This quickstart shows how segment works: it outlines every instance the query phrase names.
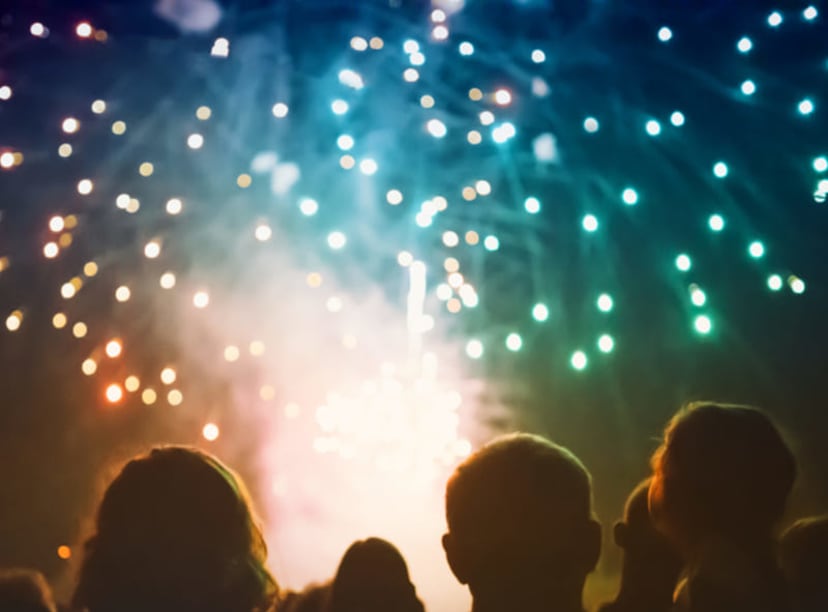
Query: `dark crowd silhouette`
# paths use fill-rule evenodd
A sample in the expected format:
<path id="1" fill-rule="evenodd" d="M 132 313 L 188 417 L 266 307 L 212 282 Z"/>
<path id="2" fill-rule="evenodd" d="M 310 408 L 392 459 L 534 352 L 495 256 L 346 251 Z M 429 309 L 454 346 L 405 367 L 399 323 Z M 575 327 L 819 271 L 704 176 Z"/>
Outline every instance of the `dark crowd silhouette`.
<path id="1" fill-rule="evenodd" d="M 11 569 L 0 571 L 0 612 L 365 612 L 425 612 L 402 553 L 391 543 L 374 537 L 356 541 L 346 550 L 332 579 L 297 592 L 284 592 L 266 567 L 266 544 L 242 479 L 216 458 L 195 448 L 172 446 L 155 448 L 127 463 L 107 488 L 98 507 L 92 534 L 87 538 L 69 607 L 57 607 L 45 578 L 35 570 Z M 796 459 L 777 428 L 764 412 L 752 407 L 699 402 L 682 408 L 670 421 L 651 462 L 651 474 L 634 489 L 611 533 L 623 557 L 618 596 L 598 608 L 600 612 L 828 612 L 828 515 L 798 520 L 783 530 L 781 523 L 796 476 Z M 538 435 L 515 433 L 495 438 L 460 464 L 448 480 L 445 493 L 446 531 L 442 539 L 447 568 L 472 595 L 472 612 L 583 612 L 584 584 L 601 556 L 602 526 L 594 512 L 592 475 L 570 450 Z"/>

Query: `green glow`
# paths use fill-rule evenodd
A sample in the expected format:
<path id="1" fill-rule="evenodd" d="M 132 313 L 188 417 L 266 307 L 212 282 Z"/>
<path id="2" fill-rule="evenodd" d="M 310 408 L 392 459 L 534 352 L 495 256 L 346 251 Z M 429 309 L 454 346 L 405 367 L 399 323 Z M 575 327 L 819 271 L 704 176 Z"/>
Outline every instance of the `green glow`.
<path id="1" fill-rule="evenodd" d="M 588 359 L 586 355 L 583 351 L 579 350 L 573 353 L 570 360 L 570 364 L 575 370 L 580 371 L 584 370 L 588 364 Z"/>
<path id="2" fill-rule="evenodd" d="M 700 315 L 695 318 L 694 323 L 695 330 L 700 334 L 705 335 L 709 334 L 712 330 L 712 322 L 710 318 L 706 315 Z"/>
<path id="3" fill-rule="evenodd" d="M 772 291 L 778 291 L 782 289 L 783 284 L 783 280 L 781 276 L 777 274 L 773 274 L 768 277 L 767 282 L 768 288 Z"/>
<path id="4" fill-rule="evenodd" d="M 507 348 L 511 351 L 515 352 L 519 351 L 523 347 L 523 343 L 522 339 L 520 335 L 516 333 L 510 333 L 507 337 L 505 343 Z"/>
<path id="5" fill-rule="evenodd" d="M 758 241 L 754 241 L 749 245 L 748 249 L 750 256 L 756 259 L 763 257 L 765 253 L 765 248 L 762 242 Z"/>
<path id="6" fill-rule="evenodd" d="M 549 312 L 548 308 L 545 304 L 541 303 L 537 303 L 532 310 L 532 315 L 535 320 L 539 322 L 543 322 L 547 320 L 549 316 Z"/>

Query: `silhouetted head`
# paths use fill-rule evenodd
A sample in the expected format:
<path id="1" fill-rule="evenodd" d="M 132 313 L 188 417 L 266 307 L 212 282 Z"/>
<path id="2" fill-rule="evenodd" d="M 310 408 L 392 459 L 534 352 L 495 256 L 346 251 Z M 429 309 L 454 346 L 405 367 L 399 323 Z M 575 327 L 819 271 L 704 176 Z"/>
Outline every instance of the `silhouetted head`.
<path id="1" fill-rule="evenodd" d="M 448 532 L 442 539 L 451 569 L 461 583 L 468 584 L 474 598 L 498 599 L 525 598 L 533 603 L 563 597 L 570 601 L 576 598 L 578 607 L 585 578 L 594 568 L 600 552 L 600 527 L 592 513 L 591 477 L 581 462 L 568 450 L 541 437 L 527 434 L 512 434 L 495 439 L 470 457 L 458 467 L 448 482 L 446 496 Z"/>
<path id="2" fill-rule="evenodd" d="M 789 585 L 795 604 L 795 610 L 805 612 L 828 610 L 828 514 L 822 516 L 799 520 L 784 532 L 779 543 L 779 554 L 780 564 Z"/>
<path id="3" fill-rule="evenodd" d="M 675 415 L 666 428 L 663 442 L 652 457 L 653 477 L 649 497 L 650 511 L 657 527 L 670 538 L 683 555 L 687 556 L 710 539 L 734 542 L 748 548 L 770 540 L 773 528 L 782 515 L 795 478 L 796 467 L 794 457 L 775 426 L 763 412 L 753 407 L 700 403 L 683 408 Z"/>
<path id="4" fill-rule="evenodd" d="M 268 608 L 276 596 L 276 583 L 265 567 L 266 547 L 241 480 L 217 459 L 196 449 L 181 447 L 162 447 L 129 461 L 107 489 L 98 509 L 95 534 L 88 540 L 73 603 L 92 612 L 125 612 L 153 610 L 159 612 L 248 612 Z"/>
<path id="5" fill-rule="evenodd" d="M 43 575 L 36 571 L 16 568 L 0 570 L 0 609 L 4 612 L 55 612 L 56 608 L 50 588 Z"/>
<path id="6" fill-rule="evenodd" d="M 623 551 L 623 563 L 620 594 L 619 599 L 624 599 L 632 604 L 637 603 L 641 609 L 652 610 L 669 609 L 672 603 L 672 596 L 682 565 L 680 557 L 664 536 L 655 529 L 650 516 L 648 506 L 648 498 L 651 479 L 646 479 L 633 490 L 626 503 L 623 519 L 617 522 L 614 527 L 614 541 Z"/>
<path id="7" fill-rule="evenodd" d="M 410 580 L 406 563 L 398 549 L 385 540 L 377 538 L 368 539 L 354 542 L 346 551 L 340 563 L 330 591 L 330 612 L 422 612 L 423 607 Z"/>

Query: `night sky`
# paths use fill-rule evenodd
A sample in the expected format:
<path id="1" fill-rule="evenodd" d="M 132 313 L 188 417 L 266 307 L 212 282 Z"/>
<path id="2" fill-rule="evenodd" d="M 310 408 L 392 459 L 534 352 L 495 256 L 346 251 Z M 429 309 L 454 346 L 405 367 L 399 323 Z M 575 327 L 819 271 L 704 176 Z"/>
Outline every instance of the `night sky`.
<path id="1" fill-rule="evenodd" d="M 172 17 L 149 2 L 11 2 L 0 8 L 0 414 L 0 565 L 34 565 L 65 586 L 99 489 L 116 463 L 155 442 L 197 443 L 239 469 L 258 499 L 287 496 L 258 504 L 269 522 L 290 514 L 291 469 L 312 454 L 329 470 L 342 462 L 405 474 L 426 461 L 445 469 L 493 433 L 520 428 L 546 435 L 572 449 L 593 472 L 597 512 L 608 529 L 603 574 L 617 569 L 609 529 L 631 487 L 647 474 L 647 460 L 668 417 L 685 401 L 711 399 L 762 406 L 780 423 L 801 462 L 790 517 L 825 511 L 828 506 L 828 405 L 825 394 L 828 227 L 828 6 L 821 2 L 559 2 L 540 0 L 243 2 L 192 0 L 157 3 L 194 11 Z M 55 554 L 59 545 L 73 547 L 69 563 Z"/>

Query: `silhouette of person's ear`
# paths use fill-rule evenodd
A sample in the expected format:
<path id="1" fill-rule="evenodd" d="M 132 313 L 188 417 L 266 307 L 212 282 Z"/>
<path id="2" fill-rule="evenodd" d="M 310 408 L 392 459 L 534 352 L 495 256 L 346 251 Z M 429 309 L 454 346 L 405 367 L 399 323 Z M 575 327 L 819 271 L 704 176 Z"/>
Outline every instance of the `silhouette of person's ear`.
<path id="1" fill-rule="evenodd" d="M 460 583 L 466 585 L 469 581 L 469 574 L 470 570 L 468 560 L 463 552 L 457 544 L 451 533 L 447 533 L 442 536 L 442 543 L 450 569 Z"/>
<path id="2" fill-rule="evenodd" d="M 628 526 L 624 521 L 618 520 L 613 527 L 613 535 L 615 544 L 622 549 L 626 549 L 628 541 Z"/>

